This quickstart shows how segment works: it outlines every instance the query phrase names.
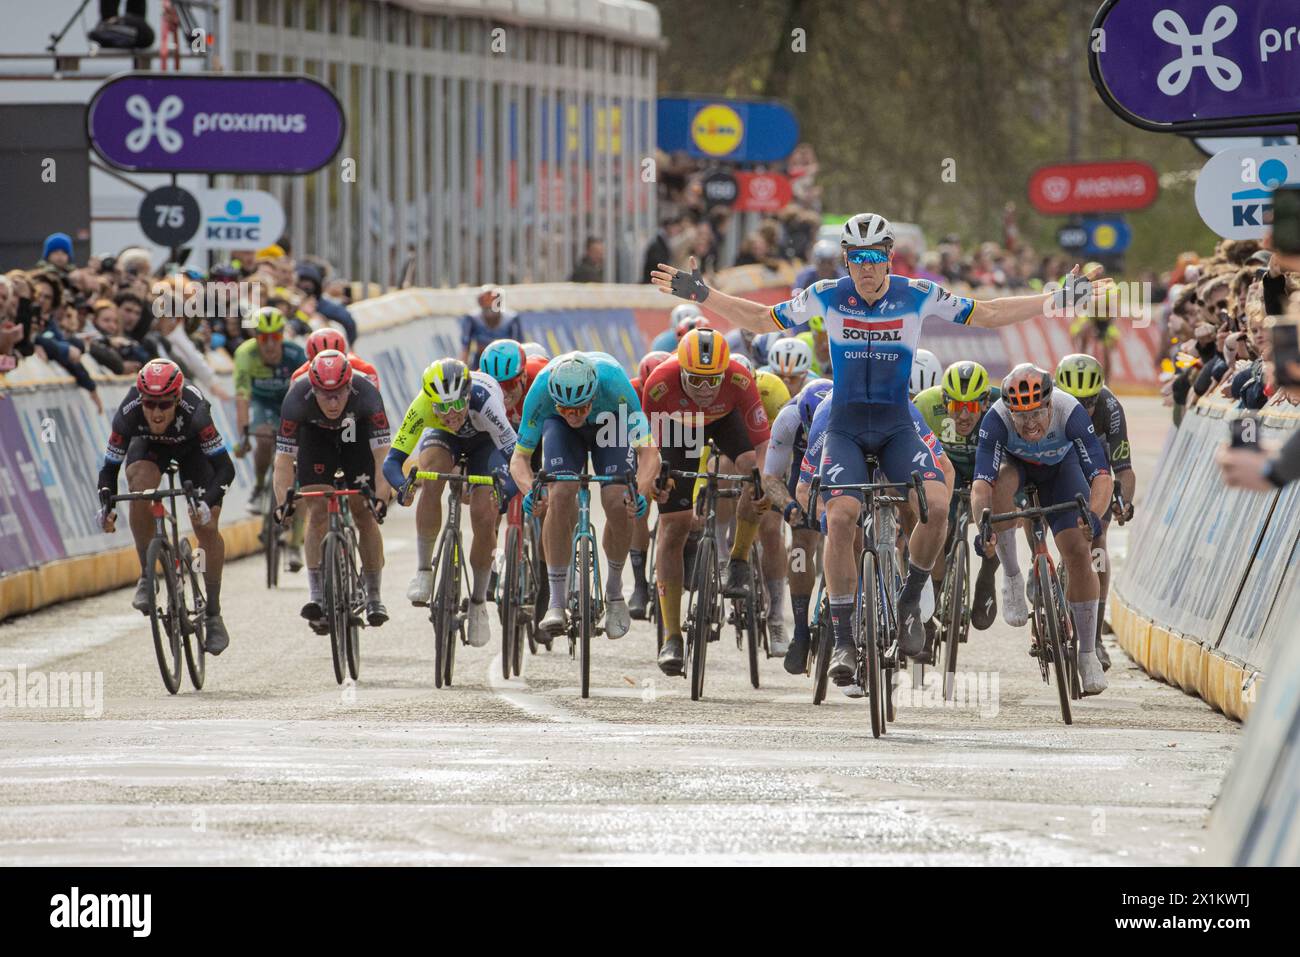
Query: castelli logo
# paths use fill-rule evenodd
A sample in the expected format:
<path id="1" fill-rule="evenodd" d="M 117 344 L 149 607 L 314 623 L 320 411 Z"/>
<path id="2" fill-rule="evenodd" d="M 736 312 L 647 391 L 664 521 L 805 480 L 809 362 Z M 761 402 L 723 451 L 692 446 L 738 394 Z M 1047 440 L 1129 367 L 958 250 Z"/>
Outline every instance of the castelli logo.
<path id="1" fill-rule="evenodd" d="M 1071 185 L 1068 178 L 1057 176 L 1052 176 L 1043 180 L 1042 185 L 1043 194 L 1053 203 L 1062 203 L 1069 197 Z"/>

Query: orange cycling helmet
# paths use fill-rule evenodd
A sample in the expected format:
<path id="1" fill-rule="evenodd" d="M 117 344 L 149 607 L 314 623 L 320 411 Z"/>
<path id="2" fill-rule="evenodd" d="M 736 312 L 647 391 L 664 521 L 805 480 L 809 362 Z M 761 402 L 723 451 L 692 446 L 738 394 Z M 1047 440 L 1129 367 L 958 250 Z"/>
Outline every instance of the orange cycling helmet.
<path id="1" fill-rule="evenodd" d="M 314 331 L 308 338 L 306 344 L 306 353 L 309 360 L 314 358 L 318 353 L 328 350 L 334 350 L 346 355 L 348 351 L 347 340 L 342 332 L 333 328 L 324 328 Z"/>
<path id="2" fill-rule="evenodd" d="M 677 357 L 682 370 L 689 375 L 709 376 L 720 375 L 727 369 L 730 361 L 730 350 L 723 335 L 718 331 L 706 328 L 696 328 L 687 333 L 678 344 Z"/>
<path id="3" fill-rule="evenodd" d="M 1030 363 L 1023 363 L 1013 368 L 1002 382 L 1002 397 L 1008 409 L 1013 412 L 1032 411 L 1046 407 L 1050 404 L 1053 387 L 1053 380 L 1050 373 Z"/>

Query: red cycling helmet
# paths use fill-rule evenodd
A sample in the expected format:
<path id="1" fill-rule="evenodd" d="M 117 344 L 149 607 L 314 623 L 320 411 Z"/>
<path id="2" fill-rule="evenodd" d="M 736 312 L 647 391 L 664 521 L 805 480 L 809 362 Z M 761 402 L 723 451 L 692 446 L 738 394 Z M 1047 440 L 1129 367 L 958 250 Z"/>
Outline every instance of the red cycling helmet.
<path id="1" fill-rule="evenodd" d="M 179 396 L 184 386 L 184 374 L 176 363 L 169 359 L 156 358 L 143 365 L 137 375 L 136 385 L 139 395 L 152 398 L 162 398 Z"/>
<path id="2" fill-rule="evenodd" d="M 352 378 L 352 367 L 346 356 L 340 351 L 331 349 L 318 353 L 309 365 L 308 378 L 314 388 L 329 392 L 335 391 L 348 387 Z"/>
<path id="3" fill-rule="evenodd" d="M 648 353 L 641 360 L 638 371 L 638 375 L 643 383 L 647 381 L 650 375 L 658 365 L 671 356 L 671 353 L 661 350 L 656 350 Z"/>
<path id="4" fill-rule="evenodd" d="M 316 330 L 308 338 L 306 344 L 306 353 L 309 360 L 314 358 L 323 351 L 334 350 L 346 355 L 348 350 L 346 338 L 342 332 L 330 327 Z"/>
<path id="5" fill-rule="evenodd" d="M 689 332 L 698 328 L 709 328 L 710 324 L 708 318 L 704 316 L 689 316 L 680 320 L 677 324 L 675 330 L 676 337 L 679 341 Z"/>

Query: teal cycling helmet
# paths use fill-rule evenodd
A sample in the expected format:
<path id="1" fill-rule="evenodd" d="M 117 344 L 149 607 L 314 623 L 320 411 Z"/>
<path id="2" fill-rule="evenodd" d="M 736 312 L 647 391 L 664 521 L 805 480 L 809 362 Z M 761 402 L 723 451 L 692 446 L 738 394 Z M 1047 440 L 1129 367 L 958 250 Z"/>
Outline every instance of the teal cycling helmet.
<path id="1" fill-rule="evenodd" d="M 548 383 L 548 393 L 558 407 L 574 408 L 585 405 L 593 399 L 597 386 L 597 373 L 594 365 L 586 356 L 579 352 L 575 352 L 556 358 L 550 368 Z"/>
<path id="2" fill-rule="evenodd" d="M 503 383 L 514 379 L 523 373 L 525 360 L 523 348 L 517 341 L 510 339 L 501 339 L 493 342 L 484 348 L 479 358 L 479 369 L 497 381 Z"/>

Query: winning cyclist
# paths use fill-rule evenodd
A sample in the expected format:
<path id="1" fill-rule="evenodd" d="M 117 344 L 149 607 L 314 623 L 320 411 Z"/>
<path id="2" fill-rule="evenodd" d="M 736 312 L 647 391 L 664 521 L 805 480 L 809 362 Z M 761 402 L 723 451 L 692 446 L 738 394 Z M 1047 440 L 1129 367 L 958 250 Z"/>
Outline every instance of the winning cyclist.
<path id="1" fill-rule="evenodd" d="M 1064 304 L 1067 299 L 1086 305 L 1090 297 L 1104 292 L 1106 280 L 1081 277 L 1076 266 L 1061 290 L 1051 293 L 978 301 L 956 296 L 927 280 L 911 280 L 890 274 L 895 235 L 887 219 L 867 212 L 848 219 L 841 233 L 841 252 L 849 277 L 819 281 L 789 301 L 770 308 L 713 289 L 704 283 L 693 258 L 688 271 L 662 264 L 651 276 L 663 292 L 703 304 L 726 320 L 756 331 L 793 327 L 822 316 L 837 387 L 825 454 L 830 463 L 822 475 L 832 483 L 863 483 L 871 480 L 865 469 L 865 455 L 877 455 L 890 481 L 906 481 L 914 470 L 922 473 L 932 521 L 918 524 L 911 535 L 909 568 L 898 606 L 902 636 L 900 646 L 905 655 L 914 656 L 925 646 L 919 598 L 943 543 L 946 521 L 932 519 L 946 514 L 948 492 L 940 470 L 914 428 L 906 399 L 913 355 L 925 318 L 936 317 L 959 324 L 993 328 L 1030 320 Z M 826 566 L 839 671 L 851 671 L 854 655 L 851 620 L 857 584 L 854 544 L 860 495 L 828 496 Z"/>
<path id="2" fill-rule="evenodd" d="M 486 601 L 500 515 L 516 491 L 508 471 L 509 451 L 515 445 L 516 433 L 507 418 L 502 391 L 496 380 L 482 370 L 470 373 L 463 361 L 447 358 L 433 362 L 423 373 L 421 391 L 410 404 L 382 467 L 386 478 L 400 490 L 399 501 L 406 507 L 413 499 L 418 481 L 404 475 L 403 464 L 418 444 L 417 470 L 450 473 L 464 457 L 468 474 L 492 474 L 501 478 L 502 498 L 498 503 L 491 486 L 474 486 L 468 505 L 473 535 L 469 556 L 471 583 L 467 641 L 478 648 L 490 642 L 489 617 Z M 428 605 L 433 587 L 432 558 L 442 518 L 442 495 L 446 482 L 424 482 L 416 510 L 417 569 L 408 586 L 407 598 L 415 606 Z"/>
<path id="3" fill-rule="evenodd" d="M 233 451 L 236 458 L 242 459 L 247 454 L 250 438 L 254 446 L 255 486 L 250 499 L 256 510 L 265 510 L 266 477 L 275 451 L 275 437 L 279 429 L 280 409 L 291 382 L 293 373 L 307 358 L 301 345 L 285 339 L 286 318 L 279 309 L 267 305 L 257 310 L 248 320 L 257 335 L 237 346 L 233 358 L 233 382 L 236 401 L 236 425 L 240 438 Z M 301 568 L 301 557 L 291 552 L 288 556 L 291 564 Z"/>
<path id="4" fill-rule="evenodd" d="M 1079 493 L 1090 499 L 1087 529 L 1075 513 L 1061 512 L 1048 519 L 1056 544 L 1069 575 L 1066 597 L 1078 636 L 1080 681 L 1085 695 L 1100 694 L 1107 683 L 1095 649 L 1098 584 L 1088 540 L 1101 536 L 1101 516 L 1110 508 L 1113 484 L 1103 449 L 1087 413 L 1075 398 L 1054 387 L 1051 374 L 1026 362 L 1014 368 L 1002 382 L 1002 395 L 985 418 L 981 429 L 971 499 L 972 514 L 979 516 L 986 507 L 999 514 L 1014 510 L 1016 495 L 1028 481 L 1038 486 L 1041 506 L 1072 502 Z M 976 551 L 989 555 L 995 548 L 1004 568 L 1003 617 L 1010 626 L 1022 627 L 1029 618 L 1023 578 L 1019 564 L 1014 522 L 994 526 L 992 541 L 976 540 Z"/>
<path id="5" fill-rule="evenodd" d="M 1000 389 L 991 386 L 987 371 L 980 363 L 960 360 L 944 370 L 941 384 L 919 391 L 913 400 L 928 425 L 939 437 L 954 468 L 958 485 L 968 488 L 973 481 L 980 425 L 990 405 L 1000 397 Z M 980 555 L 981 565 L 975 581 L 971 623 L 978 630 L 986 630 L 996 617 L 997 607 L 995 584 L 998 558 Z M 960 498 L 953 495 L 948 514 L 949 534 L 943 550 L 945 555 L 951 546 Z M 941 588 L 944 574 L 944 561 L 935 561 L 934 580 L 936 592 Z"/>
<path id="6" fill-rule="evenodd" d="M 201 494 L 201 501 L 189 515 L 205 561 L 203 571 L 206 589 L 206 651 L 217 656 L 228 646 L 229 637 L 220 614 L 220 596 L 225 545 L 218 526 L 223 496 L 237 473 L 212 418 L 209 402 L 195 386 L 186 384 L 180 366 L 168 359 L 153 359 L 139 370 L 134 388 L 130 388 L 116 412 L 97 485 L 101 502 L 99 525 L 105 533 L 115 532 L 116 513 L 104 500 L 117 492 L 119 470 L 125 461 L 129 490 L 135 492 L 160 488 L 163 471 L 173 462 L 178 464 L 181 481 L 191 481 Z M 147 615 L 154 598 L 143 573 L 147 549 L 155 530 L 149 501 L 131 501 L 129 512 L 130 525 L 142 571 L 131 606 Z"/>
<path id="7" fill-rule="evenodd" d="M 738 360 L 733 360 L 723 335 L 712 329 L 695 329 L 682 338 L 676 355 L 659 364 L 645 384 L 646 412 L 658 429 L 663 458 L 674 469 L 696 471 L 704 443 L 713 438 L 722 457 L 720 472 L 746 471 L 762 465 L 771 431 L 755 381 Z M 658 495 L 660 537 L 656 573 L 665 638 L 657 664 L 666 675 L 680 675 L 684 652 L 680 609 L 684 575 L 683 558 L 686 539 L 692 522 L 693 482 L 676 482 Z M 745 598 L 750 587 L 748 558 L 767 499 L 741 495 L 723 595 L 734 598 Z M 719 508 L 719 526 L 730 523 L 731 510 Z"/>
<path id="8" fill-rule="evenodd" d="M 522 422 L 509 470 L 525 496 L 525 511 L 543 516 L 543 543 L 549 586 L 549 606 L 539 628 L 553 638 L 565 630 L 568 579 L 577 515 L 577 484 L 570 482 L 555 482 L 541 502 L 535 492 L 531 456 L 541 442 L 546 472 L 580 474 L 586 469 L 589 455 L 594 475 L 618 476 L 635 468 L 637 488 L 633 490 L 610 484 L 600 487 L 606 519 L 603 546 L 607 562 L 606 593 L 606 633 L 612 640 L 624 636 L 630 628 L 630 612 L 623 596 L 622 573 L 631 541 L 634 516 L 646 513 L 660 463 L 640 401 L 625 371 L 613 357 L 603 352 L 570 352 L 552 360 L 533 383 L 525 400 Z"/>
<path id="9" fill-rule="evenodd" d="M 1102 535 L 1091 543 L 1095 553 L 1100 549 L 1106 556 L 1099 572 L 1098 629 L 1103 619 L 1110 578 L 1109 554 L 1106 550 L 1107 534 L 1112 516 L 1126 522 L 1132 517 L 1136 478 L 1131 462 L 1131 453 L 1125 413 L 1117 397 L 1105 386 L 1102 366 L 1095 357 L 1084 354 L 1073 354 L 1063 358 L 1056 369 L 1056 386 L 1078 399 L 1089 416 L 1101 442 L 1124 504 L 1122 513 L 1119 502 L 1115 502 L 1103 515 Z M 1096 648 L 1103 670 L 1108 670 L 1111 664 L 1098 630 Z"/>
<path id="10" fill-rule="evenodd" d="M 304 492 L 331 488 L 336 471 L 342 470 L 346 484 L 365 479 L 380 502 L 387 502 L 392 492 L 380 469 L 389 447 L 390 428 L 381 394 L 365 376 L 354 375 L 346 355 L 335 350 L 325 350 L 312 359 L 307 376 L 293 383 L 283 403 L 273 478 L 277 521 L 284 525 L 292 511 L 285 506 L 288 491 L 296 482 Z M 348 502 L 358 535 L 369 625 L 378 627 L 389 617 L 381 599 L 381 575 L 384 562 L 382 536 L 375 516 L 365 500 L 353 495 Z M 300 613 L 318 635 L 328 633 L 323 604 L 322 542 L 328 529 L 327 507 L 324 498 L 302 499 L 307 511 L 305 541 L 309 596 Z"/>

